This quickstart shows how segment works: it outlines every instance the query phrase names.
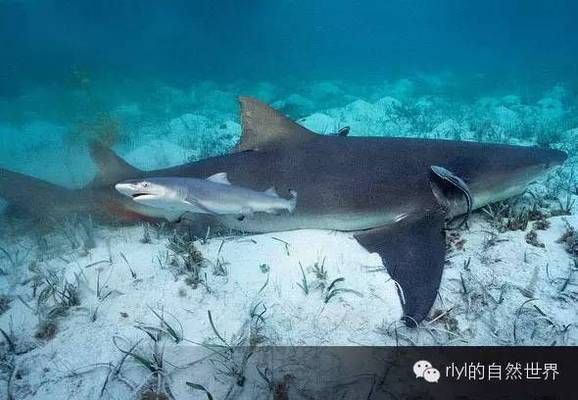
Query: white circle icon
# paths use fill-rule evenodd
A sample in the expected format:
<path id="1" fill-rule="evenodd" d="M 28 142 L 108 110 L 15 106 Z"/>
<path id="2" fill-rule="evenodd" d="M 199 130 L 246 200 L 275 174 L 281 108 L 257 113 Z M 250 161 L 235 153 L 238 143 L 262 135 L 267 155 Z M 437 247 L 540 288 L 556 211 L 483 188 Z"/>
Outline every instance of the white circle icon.
<path id="1" fill-rule="evenodd" d="M 432 383 L 438 383 L 438 382 L 440 378 L 440 371 L 435 368 L 427 368 L 423 373 L 423 377 L 427 382 Z"/>
<path id="2" fill-rule="evenodd" d="M 413 371 L 415 374 L 416 378 L 423 378 L 424 376 L 424 372 L 428 369 L 432 368 L 432 364 L 429 362 L 425 360 L 420 360 L 415 363 L 413 367 Z M 439 376 L 439 371 L 438 374 Z"/>

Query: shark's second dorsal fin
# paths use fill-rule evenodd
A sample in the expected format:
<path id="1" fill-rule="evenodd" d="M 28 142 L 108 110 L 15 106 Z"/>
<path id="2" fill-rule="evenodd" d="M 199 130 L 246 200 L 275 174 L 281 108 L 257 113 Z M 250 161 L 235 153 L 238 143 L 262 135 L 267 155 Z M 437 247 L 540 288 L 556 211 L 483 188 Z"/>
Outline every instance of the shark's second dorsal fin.
<path id="1" fill-rule="evenodd" d="M 222 172 L 211 175 L 206 179 L 211 182 L 215 183 L 227 185 L 231 185 L 226 172 Z"/>
<path id="2" fill-rule="evenodd" d="M 91 157 L 97 167 L 97 174 L 92 183 L 105 184 L 114 184 L 126 179 L 135 178 L 142 174 L 142 171 L 129 164 L 109 148 L 97 142 L 94 141 L 89 144 L 89 149 Z"/>
<path id="3" fill-rule="evenodd" d="M 313 132 L 303 127 L 267 105 L 253 98 L 247 97 L 240 97 L 242 131 L 240 140 L 237 146 L 237 151 L 269 149 L 297 145 L 305 142 L 316 136 Z"/>

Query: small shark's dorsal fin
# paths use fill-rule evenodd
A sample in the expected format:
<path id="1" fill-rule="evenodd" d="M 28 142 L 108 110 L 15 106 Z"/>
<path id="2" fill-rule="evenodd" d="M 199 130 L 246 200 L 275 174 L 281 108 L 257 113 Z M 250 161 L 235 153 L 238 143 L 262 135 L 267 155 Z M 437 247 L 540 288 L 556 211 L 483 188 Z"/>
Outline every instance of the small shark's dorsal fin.
<path id="1" fill-rule="evenodd" d="M 222 172 L 214 174 L 208 177 L 207 180 L 212 182 L 215 183 L 226 185 L 231 185 L 226 172 Z"/>
<path id="2" fill-rule="evenodd" d="M 275 186 L 273 186 L 264 191 L 264 193 L 265 193 L 272 196 L 277 197 L 279 197 L 279 194 L 278 194 L 276 189 Z"/>
<path id="3" fill-rule="evenodd" d="M 237 151 L 269 149 L 297 145 L 305 142 L 314 137 L 314 133 L 286 117 L 281 113 L 273 109 L 267 105 L 253 98 L 247 97 L 240 97 L 242 131 L 240 140 L 237 146 Z"/>
<path id="4" fill-rule="evenodd" d="M 142 171 L 129 164 L 109 148 L 97 142 L 94 141 L 89 144 L 89 150 L 91 157 L 98 169 L 97 174 L 93 182 L 100 184 L 112 184 L 124 180 L 137 177 L 142 174 Z"/>

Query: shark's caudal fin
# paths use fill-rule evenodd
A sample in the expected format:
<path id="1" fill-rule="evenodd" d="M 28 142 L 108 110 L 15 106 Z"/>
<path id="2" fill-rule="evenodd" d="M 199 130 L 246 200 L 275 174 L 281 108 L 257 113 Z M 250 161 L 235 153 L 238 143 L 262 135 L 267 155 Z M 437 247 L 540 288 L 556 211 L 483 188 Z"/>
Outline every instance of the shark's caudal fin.
<path id="1" fill-rule="evenodd" d="M 65 208 L 70 204 L 74 196 L 74 191 L 65 188 L 33 177 L 4 169 L 0 169 L 0 197 L 7 201 L 11 206 L 33 215 L 44 216 L 55 210 Z"/>
<path id="2" fill-rule="evenodd" d="M 93 184 L 114 184 L 127 179 L 134 178 L 142 175 L 142 171 L 129 164 L 109 148 L 97 142 L 91 142 L 89 145 L 90 154 L 97 167 L 98 171 L 96 176 L 93 181 Z"/>
<path id="3" fill-rule="evenodd" d="M 381 257 L 390 275 L 400 286 L 404 313 L 404 319 L 407 325 L 414 326 L 427 316 L 435 300 L 440 283 L 445 259 L 445 247 L 444 216 L 442 212 L 432 212 L 416 219 L 408 218 L 393 225 L 364 232 L 355 235 L 358 242 L 370 252 L 377 252 Z"/>
<path id="4" fill-rule="evenodd" d="M 240 140 L 237 146 L 237 151 L 252 150 L 261 150 L 297 145 L 312 139 L 316 134 L 286 117 L 280 112 L 257 100 L 249 97 L 240 97 L 242 131 Z"/>

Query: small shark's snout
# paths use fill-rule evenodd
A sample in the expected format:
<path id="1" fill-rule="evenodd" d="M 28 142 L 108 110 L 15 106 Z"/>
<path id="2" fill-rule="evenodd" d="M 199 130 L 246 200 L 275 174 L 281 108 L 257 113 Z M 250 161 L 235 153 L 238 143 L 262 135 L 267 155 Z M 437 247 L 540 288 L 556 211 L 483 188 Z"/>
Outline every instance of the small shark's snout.
<path id="1" fill-rule="evenodd" d="M 115 189 L 120 193 L 126 196 L 131 197 L 135 194 L 138 193 L 138 187 L 139 186 L 134 183 L 128 182 L 123 182 L 115 184 Z"/>
<path id="2" fill-rule="evenodd" d="M 141 200 L 146 197 L 154 196 L 160 194 L 160 190 L 154 185 L 146 181 L 123 181 L 115 185 L 115 189 L 120 193 L 131 198 L 136 201 Z"/>

